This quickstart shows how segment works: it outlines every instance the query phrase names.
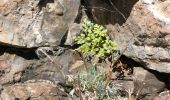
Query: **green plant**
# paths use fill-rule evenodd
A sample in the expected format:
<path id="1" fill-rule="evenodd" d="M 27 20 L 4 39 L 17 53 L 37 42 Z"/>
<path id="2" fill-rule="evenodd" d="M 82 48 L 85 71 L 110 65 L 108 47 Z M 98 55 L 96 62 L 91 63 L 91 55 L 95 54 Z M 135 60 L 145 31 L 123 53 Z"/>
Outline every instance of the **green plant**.
<path id="1" fill-rule="evenodd" d="M 92 93 L 96 92 L 96 95 L 99 100 L 111 100 L 116 99 L 117 93 L 115 89 L 114 88 L 113 86 L 112 88 L 106 84 L 108 84 L 108 82 L 106 80 L 105 75 L 105 71 L 96 70 L 94 66 L 93 66 L 89 68 L 87 72 L 85 71 L 81 72 L 80 74 L 80 78 L 81 86 L 83 87 L 83 91 L 87 92 L 91 92 Z"/>
<path id="2" fill-rule="evenodd" d="M 95 24 L 90 21 L 86 19 L 84 19 L 83 22 L 82 27 L 82 31 L 80 35 L 75 38 L 75 41 L 76 43 L 81 45 L 77 50 L 82 53 L 87 55 L 96 56 L 102 58 L 100 57 L 105 57 L 115 51 L 117 47 L 117 44 L 114 42 L 110 40 L 109 36 L 106 35 L 107 31 L 103 26 L 96 24 Z"/>

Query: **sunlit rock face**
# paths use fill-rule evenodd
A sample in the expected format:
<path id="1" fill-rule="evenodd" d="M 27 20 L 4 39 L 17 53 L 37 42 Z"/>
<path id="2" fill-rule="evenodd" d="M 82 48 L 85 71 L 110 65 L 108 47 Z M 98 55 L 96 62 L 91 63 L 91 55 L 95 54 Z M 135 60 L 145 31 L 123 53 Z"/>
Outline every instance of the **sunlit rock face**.
<path id="1" fill-rule="evenodd" d="M 108 30 L 112 30 L 110 34 L 113 40 L 115 40 L 118 44 L 118 49 L 126 56 L 133 59 L 141 64 L 146 68 L 158 71 L 159 72 L 170 73 L 170 16 L 169 9 L 170 1 L 168 0 L 164 0 L 160 1 L 156 0 L 139 0 L 134 4 L 128 17 L 127 18 L 126 22 L 121 25 L 114 25 L 114 23 L 111 25 L 107 25 Z M 115 4 L 115 6 L 121 6 L 116 4 Z M 123 6 L 127 6 L 129 5 L 125 5 Z"/>
<path id="2" fill-rule="evenodd" d="M 166 0 L 162 1 L 154 0 L 142 0 L 144 1 L 140 1 L 134 5 L 134 7 L 128 20 L 130 21 L 125 23 L 130 24 L 131 24 L 130 27 L 134 37 L 134 42 L 133 42 L 129 45 L 128 46 L 127 52 L 125 54 L 130 57 L 138 61 L 146 67 L 150 69 L 155 70 L 161 72 L 170 73 L 170 11 L 169 9 L 170 5 L 170 1 Z"/>
<path id="3" fill-rule="evenodd" d="M 77 16 L 80 4 L 80 0 L 0 0 L 0 42 L 12 45 L 15 45 L 24 47 L 28 47 L 47 46 L 57 46 L 61 44 L 61 41 L 65 34 L 76 18 Z"/>
<path id="4" fill-rule="evenodd" d="M 114 0 L 108 0 L 112 2 L 105 2 L 101 0 L 88 0 L 90 6 L 94 7 L 103 8 L 107 8 L 108 11 L 97 9 L 92 9 L 92 13 L 98 23 L 102 23 L 102 24 L 106 25 L 109 34 L 112 39 L 117 42 L 118 46 L 118 50 L 124 54 L 126 56 L 133 59 L 141 64 L 146 68 L 158 71 L 159 72 L 170 73 L 170 25 L 169 9 L 170 1 L 168 0 Z M 125 19 L 122 16 L 124 15 Z M 114 12 L 116 13 L 111 13 Z"/>
<path id="5" fill-rule="evenodd" d="M 170 24 L 170 1 L 168 0 L 161 1 L 155 0 L 143 0 L 143 2 L 147 4 L 148 9 L 151 11 L 155 18 L 167 24 Z"/>

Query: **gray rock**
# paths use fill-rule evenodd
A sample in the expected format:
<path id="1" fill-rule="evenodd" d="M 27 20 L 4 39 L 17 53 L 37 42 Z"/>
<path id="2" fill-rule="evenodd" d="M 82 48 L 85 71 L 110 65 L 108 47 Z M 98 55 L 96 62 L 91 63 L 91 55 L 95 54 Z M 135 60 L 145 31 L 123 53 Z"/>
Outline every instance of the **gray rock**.
<path id="1" fill-rule="evenodd" d="M 52 51 L 56 53 L 51 55 L 49 53 L 48 57 L 45 55 L 41 56 L 40 61 L 39 59 L 29 60 L 25 58 L 21 57 L 17 55 L 11 55 L 6 53 L 6 54 L 0 56 L 0 85 L 12 84 L 13 83 L 20 82 L 18 81 L 24 82 L 28 80 L 33 80 L 31 79 L 37 80 L 41 79 L 50 80 L 56 83 L 65 83 L 66 79 L 67 79 L 67 75 L 70 75 L 70 73 L 76 73 L 79 67 L 83 67 L 84 69 L 84 64 L 79 55 L 75 51 L 71 50 L 65 50 L 64 48 L 60 48 L 50 49 L 47 47 L 42 47 L 39 49 L 46 50 L 54 50 Z M 32 53 L 28 53 L 27 56 L 32 55 L 34 54 Z M 25 52 L 30 52 L 28 51 L 27 51 L 25 48 Z M 21 54 L 24 55 L 24 53 Z"/>
<path id="2" fill-rule="evenodd" d="M 12 1 L 1 0 L 0 5 L 0 28 L 1 26 L 0 33 L 0 42 L 1 42 L 13 45 L 28 47 L 33 47 L 49 45 L 50 46 L 56 46 L 60 44 L 63 37 L 66 33 L 68 29 L 72 24 L 76 18 L 78 13 L 80 4 L 80 0 L 49 0 L 51 1 L 45 0 L 10 0 Z"/>
<path id="3" fill-rule="evenodd" d="M 69 29 L 68 31 L 67 38 L 65 42 L 65 45 L 69 45 L 73 46 L 74 44 L 74 40 L 76 36 L 80 34 L 81 29 L 82 29 L 80 24 L 74 23 Z"/>
<path id="4" fill-rule="evenodd" d="M 159 21 L 159 19 L 155 18 L 151 11 L 143 4 L 140 2 L 138 2 L 135 6 L 129 19 L 126 24 L 130 25 L 129 26 L 129 28 L 132 28 L 133 40 L 133 42 L 129 45 L 127 46 L 128 48 L 126 52 L 124 54 L 129 57 L 130 57 L 144 65 L 146 67 L 153 70 L 160 71 L 158 72 L 170 73 L 170 53 L 169 36 L 170 32 L 168 28 L 170 26 L 168 25 L 162 21 Z M 142 14 L 142 16 L 138 17 L 135 16 L 139 15 Z M 138 27 L 137 29 L 133 28 L 132 27 Z M 131 25 L 128 24 L 132 23 Z"/>
<path id="5" fill-rule="evenodd" d="M 49 80 L 54 82 L 57 83 L 65 84 L 67 77 L 67 75 L 70 75 L 70 73 L 74 73 L 74 71 L 72 70 L 76 69 L 74 65 L 78 62 L 76 61 L 80 61 L 80 59 L 79 55 L 77 55 L 75 51 L 70 50 L 66 50 L 59 55 L 49 55 L 49 57 L 42 58 L 42 59 L 34 63 L 34 65 L 30 64 L 25 71 L 21 78 L 21 81 L 31 80 L 34 79 L 34 80 L 41 79 Z"/>
<path id="6" fill-rule="evenodd" d="M 148 4 L 145 3 L 141 1 L 138 1 L 134 6 L 132 10 L 130 15 L 126 21 L 122 26 L 118 25 L 106 25 L 107 29 L 110 31 L 109 35 L 111 36 L 113 40 L 117 42 L 118 46 L 118 50 L 121 52 L 125 51 L 123 54 L 130 58 L 131 58 L 138 62 L 147 68 L 161 72 L 168 73 L 170 73 L 170 44 L 169 39 L 170 41 L 170 35 L 169 24 L 166 23 L 165 20 L 160 20 L 158 17 L 164 16 L 163 17 L 169 16 L 168 11 L 168 9 L 166 12 L 158 13 L 161 15 L 157 16 L 153 13 L 156 13 L 151 11 L 153 10 L 149 8 L 152 6 L 154 7 L 158 6 L 162 8 L 168 6 L 164 3 L 162 3 L 152 4 L 148 7 Z"/>
<path id="7" fill-rule="evenodd" d="M 95 9 L 92 9 L 92 12 L 93 16 L 96 21 L 105 25 L 108 30 L 109 35 L 113 40 L 117 42 L 118 46 L 118 50 L 124 54 L 126 56 L 138 62 L 147 68 L 161 72 L 168 73 L 170 73 L 170 38 L 169 9 L 168 11 L 169 6 L 168 6 L 170 2 L 167 0 L 162 1 L 156 0 L 140 0 L 142 1 L 134 0 L 130 1 L 118 0 L 109 0 L 109 2 L 105 2 L 101 0 L 91 0 L 85 3 L 87 3 Z M 101 8 L 105 8 L 105 10 L 101 9 L 98 9 Z M 123 14 L 124 16 L 126 18 L 123 18 Z M 114 12 L 116 13 L 112 13 L 112 11 Z M 98 8 L 95 8 L 97 6 Z"/>
<path id="8" fill-rule="evenodd" d="M 133 75 L 134 79 L 134 83 L 135 89 L 134 88 L 135 95 L 138 91 L 139 93 L 139 95 L 142 96 L 142 95 L 144 96 L 143 100 L 151 100 L 154 96 L 158 95 L 156 94 L 163 91 L 165 87 L 165 83 L 161 81 L 152 73 L 140 67 L 136 67 L 135 66 Z"/>

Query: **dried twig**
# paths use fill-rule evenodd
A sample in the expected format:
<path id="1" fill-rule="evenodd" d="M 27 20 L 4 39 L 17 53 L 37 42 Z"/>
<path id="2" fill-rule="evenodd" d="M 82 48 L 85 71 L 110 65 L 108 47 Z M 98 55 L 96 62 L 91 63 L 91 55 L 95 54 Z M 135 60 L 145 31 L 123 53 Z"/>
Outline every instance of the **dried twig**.
<path id="1" fill-rule="evenodd" d="M 114 3 L 110 0 L 109 1 L 114 9 L 117 11 L 115 12 L 117 12 L 124 18 L 125 22 L 127 18 L 126 18 L 122 12 L 118 10 L 118 8 L 113 4 Z"/>
<path id="2" fill-rule="evenodd" d="M 39 51 L 43 53 L 53 64 L 55 64 L 54 59 L 53 57 L 53 59 L 42 49 L 44 48 L 39 48 L 36 52 L 38 56 L 40 56 Z M 64 79 L 66 79 L 66 77 L 63 71 L 59 68 L 57 67 L 59 66 L 56 67 L 59 72 L 60 72 Z M 63 65 L 58 65 L 61 67 Z"/>
<path id="3" fill-rule="evenodd" d="M 39 49 L 39 51 L 41 51 L 52 63 L 53 61 L 53 60 L 43 49 Z"/>

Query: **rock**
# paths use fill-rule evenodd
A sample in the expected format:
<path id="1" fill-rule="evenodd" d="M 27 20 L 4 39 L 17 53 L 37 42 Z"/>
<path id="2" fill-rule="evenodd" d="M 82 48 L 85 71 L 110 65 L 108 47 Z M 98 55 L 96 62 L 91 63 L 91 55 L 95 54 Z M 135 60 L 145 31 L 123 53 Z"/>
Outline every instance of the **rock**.
<path id="1" fill-rule="evenodd" d="M 100 0 L 86 0 L 84 4 L 86 8 L 87 5 L 87 11 L 89 11 L 90 12 L 89 17 L 94 19 L 97 23 L 104 25 L 112 24 L 116 24 L 117 23 L 121 25 L 126 21 L 125 18 L 127 18 L 130 14 L 131 10 L 133 6 L 138 0 L 133 0 L 129 1 L 123 0 L 110 0 L 106 1 Z"/>
<path id="2" fill-rule="evenodd" d="M 152 6 L 152 7 L 156 7 L 158 5 L 156 4 L 154 5 L 149 5 L 149 8 L 144 4 L 143 4 L 140 2 L 138 2 L 132 11 L 131 15 L 129 18 L 130 21 L 134 23 L 130 25 L 130 29 L 132 27 L 139 27 L 134 30 L 131 31 L 137 32 L 134 35 L 134 42 L 133 42 L 128 45 L 128 49 L 125 53 L 127 56 L 132 58 L 136 60 L 148 68 L 154 70 L 161 72 L 168 73 L 170 72 L 170 51 L 169 38 L 170 32 L 168 28 L 170 26 L 165 22 L 168 22 L 157 17 L 161 17 L 160 16 L 153 14 L 156 13 L 155 10 L 149 9 Z M 157 12 L 157 13 L 161 14 L 159 15 L 166 17 L 166 15 L 164 16 L 164 14 Z M 164 3 L 159 3 L 160 6 L 161 4 L 165 8 Z M 127 24 L 130 24 L 130 22 L 127 22 Z"/>
<path id="3" fill-rule="evenodd" d="M 9 55 L 11 56 L 7 55 L 8 56 L 4 55 L 0 57 L 4 60 L 1 61 L 1 68 L 0 83 L 1 85 L 10 83 L 17 82 L 21 79 L 22 75 L 22 72 L 26 70 L 30 65 L 35 64 L 35 61 L 32 60 L 28 61 L 25 59 L 21 57 L 14 55 Z M 5 58 L 6 57 L 8 58 Z"/>
<path id="4" fill-rule="evenodd" d="M 159 2 L 155 0 L 147 1 L 149 0 L 141 0 L 136 3 L 133 7 L 129 16 L 126 21 L 123 25 L 119 25 L 114 23 L 111 23 L 116 25 L 107 24 L 106 26 L 110 33 L 109 34 L 113 40 L 117 42 L 118 46 L 118 50 L 124 54 L 126 56 L 133 59 L 149 69 L 155 70 L 160 72 L 169 73 L 170 73 L 170 44 L 169 40 L 170 36 L 169 24 L 168 20 L 169 20 L 168 14 L 169 10 L 168 10 L 167 6 L 169 3 L 169 1 L 159 1 Z M 164 11 L 163 8 L 167 8 Z M 126 50 L 125 51 L 125 52 L 122 51 Z"/>
<path id="5" fill-rule="evenodd" d="M 72 63 L 69 69 L 69 72 L 73 74 L 78 74 L 81 70 L 85 70 L 84 62 L 81 60 L 77 60 L 73 63 Z"/>
<path id="6" fill-rule="evenodd" d="M 165 89 L 165 83 L 163 81 L 163 77 L 161 77 L 160 73 L 152 72 L 151 72 L 140 67 L 134 67 L 132 78 L 132 81 L 131 79 L 119 80 L 115 80 L 111 83 L 115 88 L 116 90 L 120 90 L 121 92 L 120 96 L 121 95 L 124 95 L 125 97 L 130 98 L 133 100 L 134 97 L 135 99 L 137 94 L 138 94 L 137 98 L 139 98 L 143 100 L 151 100 L 161 92 Z"/>
<path id="7" fill-rule="evenodd" d="M 76 75 L 77 70 L 82 69 L 80 68 L 84 67 L 84 64 L 80 57 L 78 53 L 73 50 L 67 50 L 63 48 L 58 47 L 56 50 L 51 47 L 41 47 L 38 49 L 47 50 L 54 50 L 52 51 L 56 54 L 45 56 L 47 55 L 41 56 L 45 58 L 37 59 L 36 57 L 34 58 L 28 59 L 30 55 L 33 56 L 35 55 L 35 52 L 33 52 L 29 49 L 25 49 L 8 48 L 9 49 L 3 48 L 7 51 L 10 49 L 9 52 L 13 52 L 14 53 L 12 50 L 16 50 L 15 53 L 16 53 L 15 55 L 11 55 L 7 53 L 4 53 L 4 54 L 0 56 L 0 85 L 12 84 L 20 81 L 23 82 L 34 79 L 35 80 L 41 79 L 50 80 L 56 83 L 60 83 L 64 84 L 68 75 L 70 75 L 70 73 L 75 73 Z M 17 55 L 16 51 L 17 52 L 19 52 L 22 56 Z"/>
<path id="8" fill-rule="evenodd" d="M 42 79 L 49 80 L 54 82 L 57 83 L 65 84 L 67 76 L 68 75 L 70 75 L 70 73 L 75 73 L 75 70 L 74 72 L 76 66 L 72 66 L 74 65 L 78 64 L 76 63 L 81 64 L 80 62 L 82 62 L 79 56 L 75 51 L 69 50 L 64 50 L 60 55 L 50 56 L 50 60 L 48 57 L 43 58 L 37 62 L 33 65 L 30 65 L 24 72 L 22 76 L 21 81 L 23 82 L 27 80 L 30 80 L 35 79 L 33 80 Z M 78 65 L 78 66 L 82 66 L 82 65 Z"/>
<path id="9" fill-rule="evenodd" d="M 68 31 L 67 38 L 65 42 L 65 45 L 69 45 L 73 46 L 74 44 L 74 40 L 76 36 L 80 34 L 81 29 L 82 29 L 80 24 L 74 23 L 69 29 Z"/>
<path id="10" fill-rule="evenodd" d="M 170 29 L 169 6 L 170 2 L 167 0 L 138 0 L 127 1 L 117 0 L 110 0 L 107 2 L 100 0 L 90 0 L 84 4 L 89 5 L 93 8 L 91 8 L 91 13 L 94 20 L 106 26 L 107 30 L 108 28 L 109 35 L 112 39 L 113 40 L 117 42 L 118 46 L 118 50 L 126 56 L 133 59 L 141 64 L 147 68 L 150 69 L 165 73 L 170 73 L 170 41 L 169 43 L 170 37 Z M 116 13 L 112 13 L 112 11 L 114 12 Z M 103 8 L 105 9 L 100 9 Z"/>
<path id="11" fill-rule="evenodd" d="M 169 91 L 165 91 L 161 92 L 158 96 L 155 96 L 153 100 L 170 100 L 170 95 Z"/>
<path id="12" fill-rule="evenodd" d="M 152 11 L 152 13 L 156 19 L 161 20 L 159 21 L 163 22 L 167 24 L 170 24 L 170 17 L 169 19 L 170 16 L 169 11 L 170 13 L 170 8 L 169 7 L 170 1 L 166 0 L 162 1 L 159 1 L 153 0 L 154 5 L 152 4 L 148 5 L 148 7 L 150 11 L 151 13 Z"/>
<path id="13" fill-rule="evenodd" d="M 0 96 L 1 98 L 1 100 L 29 100 L 27 99 L 32 100 L 60 100 L 58 99 L 62 96 L 67 96 L 67 94 L 59 89 L 56 85 L 52 84 L 52 82 L 46 80 L 42 80 L 40 81 L 29 81 L 25 83 L 20 83 L 13 85 L 3 87 L 3 90 Z"/>
<path id="14" fill-rule="evenodd" d="M 154 0 L 143 0 L 143 3 L 149 4 L 153 4 L 154 2 Z"/>
<path id="15" fill-rule="evenodd" d="M 62 39 L 65 35 L 68 29 L 68 27 L 69 29 L 76 18 L 78 13 L 80 4 L 80 0 L 49 0 L 51 1 L 45 0 L 1 0 L 0 3 L 0 28 L 1 26 L 0 33 L 0 42 L 2 42 L 8 44 L 14 45 L 31 48 L 31 47 L 44 46 L 48 45 L 51 46 L 57 46 L 61 44 Z"/>
<path id="16" fill-rule="evenodd" d="M 149 100 L 153 99 L 153 97 L 157 95 L 157 93 L 161 92 L 163 91 L 165 87 L 165 83 L 161 81 L 160 76 L 159 74 L 155 73 L 156 74 L 157 74 L 156 76 L 152 73 L 142 68 L 138 67 L 134 67 L 134 71 L 133 75 L 134 79 L 134 84 L 135 90 L 134 88 L 135 95 L 138 91 L 139 92 L 139 96 L 143 96 L 144 97 L 143 100 Z"/>

